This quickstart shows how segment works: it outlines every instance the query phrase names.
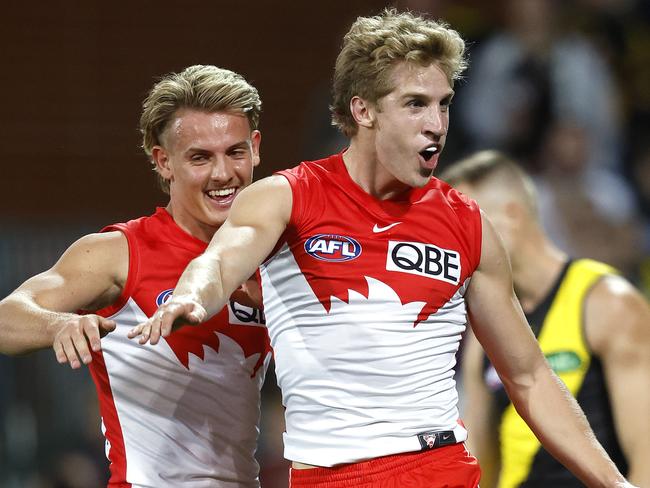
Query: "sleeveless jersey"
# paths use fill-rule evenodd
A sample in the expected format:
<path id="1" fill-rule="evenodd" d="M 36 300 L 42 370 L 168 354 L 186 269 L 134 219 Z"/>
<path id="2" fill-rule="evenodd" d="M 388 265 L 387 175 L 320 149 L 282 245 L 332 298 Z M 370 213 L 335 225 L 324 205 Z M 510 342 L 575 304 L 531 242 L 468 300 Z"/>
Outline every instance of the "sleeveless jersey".
<path id="1" fill-rule="evenodd" d="M 614 269 L 601 263 L 586 259 L 568 262 L 547 298 L 527 317 L 538 340 L 541 349 L 552 368 L 581 406 L 597 438 L 623 473 L 628 470 L 616 436 L 610 404 L 601 363 L 590 351 L 584 335 L 584 300 L 594 285 L 605 275 L 615 273 Z M 578 488 L 584 485 L 546 451 L 509 401 L 492 367 L 487 362 L 486 381 L 495 394 L 501 413 L 499 431 L 501 454 L 500 488 L 526 487 L 531 488 Z"/>
<path id="2" fill-rule="evenodd" d="M 340 154 L 323 160 L 303 163 L 295 168 L 279 172 L 290 184 L 293 197 L 291 220 L 273 255 L 260 268 L 267 323 L 276 361 L 276 372 L 286 409 L 285 458 L 309 464 L 327 466 L 422 449 L 416 434 L 426 431 L 453 430 L 459 443 L 468 435 L 459 422 L 454 376 L 455 356 L 466 321 L 464 295 L 471 275 L 480 260 L 481 222 L 477 205 L 435 178 L 421 189 L 413 189 L 399 199 L 381 201 L 366 193 L 350 179 Z"/>
<path id="3" fill-rule="evenodd" d="M 178 279 L 190 260 L 202 253 L 206 244 L 181 230 L 166 210 L 159 208 L 154 215 L 107 227 L 103 231 L 120 231 L 127 237 L 129 249 L 128 278 L 121 296 L 115 304 L 97 313 L 117 321 L 117 329 L 101 339 L 102 352 L 94 353 L 90 368 L 97 389 L 111 475 L 109 487 L 176 487 L 195 488 L 258 487 L 258 465 L 254 458 L 258 433 L 260 392 L 270 355 L 270 346 L 262 312 L 232 302 L 204 325 L 182 327 L 154 346 L 127 339 L 128 330 L 151 316 L 159 306 L 169 298 Z"/>

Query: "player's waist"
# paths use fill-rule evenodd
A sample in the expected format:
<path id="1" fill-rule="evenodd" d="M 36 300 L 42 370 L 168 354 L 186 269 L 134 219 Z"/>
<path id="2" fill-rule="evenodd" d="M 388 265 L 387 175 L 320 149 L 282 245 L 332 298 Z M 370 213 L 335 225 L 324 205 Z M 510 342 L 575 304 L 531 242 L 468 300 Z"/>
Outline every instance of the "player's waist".
<path id="1" fill-rule="evenodd" d="M 309 439 L 305 438 L 293 437 L 285 433 L 285 457 L 293 462 L 295 467 L 299 469 L 314 467 L 329 467 L 343 464 L 354 463 L 389 455 L 434 449 L 463 442 L 467 439 L 467 432 L 461 424 L 457 423 L 445 429 L 434 428 L 422 430 L 412 434 L 375 436 L 364 438 L 343 438 L 335 433 L 326 439 L 315 437 Z"/>

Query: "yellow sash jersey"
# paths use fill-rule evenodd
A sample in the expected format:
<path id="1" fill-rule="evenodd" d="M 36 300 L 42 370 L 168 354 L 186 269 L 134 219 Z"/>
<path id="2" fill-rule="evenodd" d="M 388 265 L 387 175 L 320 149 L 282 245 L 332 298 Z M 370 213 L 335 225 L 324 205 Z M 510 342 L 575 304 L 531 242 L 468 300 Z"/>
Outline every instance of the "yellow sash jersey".
<path id="1" fill-rule="evenodd" d="M 597 437 L 622 472 L 626 473 L 627 467 L 616 436 L 603 371 L 599 360 L 590 350 L 584 335 L 584 318 L 585 298 L 594 285 L 605 275 L 616 273 L 613 268 L 592 260 L 582 259 L 568 262 L 552 290 L 541 304 L 527 316 L 529 322 L 550 365 L 582 407 Z M 499 430 L 501 462 L 499 488 L 566 487 L 579 487 L 584 486 L 545 450 L 509 401 L 501 385 L 496 392 L 501 411 Z"/>

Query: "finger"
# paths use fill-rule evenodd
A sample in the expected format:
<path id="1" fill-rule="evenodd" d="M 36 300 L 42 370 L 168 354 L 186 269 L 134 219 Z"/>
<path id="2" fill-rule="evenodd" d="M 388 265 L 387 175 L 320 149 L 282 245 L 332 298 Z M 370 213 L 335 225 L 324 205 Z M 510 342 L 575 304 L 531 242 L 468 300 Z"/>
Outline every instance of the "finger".
<path id="1" fill-rule="evenodd" d="M 60 340 L 56 339 L 53 343 L 53 347 L 55 354 L 57 360 L 59 364 L 64 364 L 68 362 L 68 359 L 66 355 L 62 344 Z"/>
<path id="2" fill-rule="evenodd" d="M 143 325 L 142 323 L 142 327 L 140 331 L 140 337 L 139 342 L 140 344 L 144 344 L 148 341 L 151 334 L 151 323 L 154 319 L 155 321 L 155 316 L 148 320 Z"/>
<path id="3" fill-rule="evenodd" d="M 184 317 L 186 314 L 186 305 L 177 304 L 173 306 L 171 305 L 162 313 L 160 315 L 160 320 L 153 325 L 152 332 L 152 338 L 151 343 L 156 344 L 160 337 L 167 337 L 171 333 L 175 326 L 178 327 L 180 318 L 181 323 L 187 319 Z M 156 337 L 154 342 L 155 335 Z"/>
<path id="4" fill-rule="evenodd" d="M 127 333 L 127 338 L 132 339 L 140 335 L 144 326 L 144 324 L 138 324 L 137 326 L 133 328 Z"/>
<path id="5" fill-rule="evenodd" d="M 89 318 L 85 318 L 81 323 L 79 328 L 75 328 L 72 333 L 72 342 L 78 356 L 84 364 L 88 364 L 91 360 L 91 356 L 86 336 L 84 333 L 86 327 L 86 323 L 89 322 Z M 96 327 L 95 325 L 91 325 L 91 327 Z"/>
<path id="6" fill-rule="evenodd" d="M 70 365 L 72 369 L 77 369 L 81 366 L 81 362 L 74 347 L 71 337 L 62 338 L 61 343 L 65 354 L 67 358 L 67 361 Z"/>
<path id="7" fill-rule="evenodd" d="M 162 330 L 165 319 L 169 320 L 169 312 L 164 312 L 153 320 L 151 321 L 151 325 L 149 331 L 149 342 L 153 345 L 157 344 L 161 336 Z"/>
<path id="8" fill-rule="evenodd" d="M 98 317 L 96 321 L 94 320 L 89 320 L 84 323 L 83 326 L 84 333 L 90 346 L 92 350 L 96 352 L 101 350 L 100 337 L 101 317 Z"/>

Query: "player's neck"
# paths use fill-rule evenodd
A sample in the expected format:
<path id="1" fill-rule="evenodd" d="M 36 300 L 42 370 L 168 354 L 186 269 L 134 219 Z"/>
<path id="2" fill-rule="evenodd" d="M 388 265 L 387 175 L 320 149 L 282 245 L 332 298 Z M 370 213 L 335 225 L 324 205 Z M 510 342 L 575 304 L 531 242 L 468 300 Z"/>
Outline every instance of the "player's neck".
<path id="1" fill-rule="evenodd" d="M 372 146 L 357 138 L 353 138 L 349 147 L 343 155 L 343 160 L 350 177 L 359 187 L 367 193 L 381 200 L 391 199 L 411 190 L 411 187 L 398 180 L 380 163 L 376 153 Z"/>
<path id="2" fill-rule="evenodd" d="M 544 299 L 554 286 L 567 260 L 567 256 L 543 236 L 527 240 L 521 246 L 512 262 L 513 272 L 513 279 L 516 293 L 525 312 L 529 312 L 535 309 Z"/>
<path id="3" fill-rule="evenodd" d="M 208 244 L 218 229 L 218 227 L 205 224 L 192 217 L 181 210 L 173 206 L 171 200 L 166 207 L 166 209 L 173 219 L 176 224 L 184 231 L 194 237 Z"/>

